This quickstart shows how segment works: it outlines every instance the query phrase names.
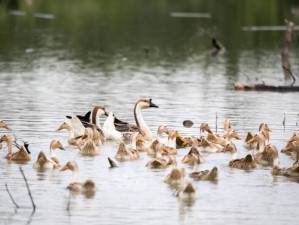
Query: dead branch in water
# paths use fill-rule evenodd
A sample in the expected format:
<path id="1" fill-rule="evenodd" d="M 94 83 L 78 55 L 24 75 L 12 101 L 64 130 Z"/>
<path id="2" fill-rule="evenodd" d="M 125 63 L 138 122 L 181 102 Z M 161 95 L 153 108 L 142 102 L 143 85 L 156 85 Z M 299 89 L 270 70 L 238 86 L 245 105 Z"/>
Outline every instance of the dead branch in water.
<path id="1" fill-rule="evenodd" d="M 111 169 L 112 168 L 118 167 L 116 163 L 109 157 L 108 156 L 108 161 L 110 165 Z"/>
<path id="2" fill-rule="evenodd" d="M 70 206 L 72 194 L 70 189 L 69 191 L 69 195 L 67 207 L 67 211 L 70 212 Z"/>
<path id="3" fill-rule="evenodd" d="M 28 193 L 30 197 L 32 204 L 33 208 L 33 212 L 35 212 L 36 208 L 36 206 L 33 200 L 33 197 L 32 197 L 28 182 L 23 171 L 21 167 L 19 167 L 20 171 L 22 174 L 26 184 L 28 191 Z"/>
<path id="4" fill-rule="evenodd" d="M 5 184 L 6 190 L 8 192 L 9 196 L 13 203 L 16 207 L 17 209 L 20 208 L 13 198 L 8 188 L 8 186 L 9 185 Z"/>
<path id="5" fill-rule="evenodd" d="M 283 47 L 281 54 L 282 64 L 283 71 L 285 80 L 289 80 L 291 78 L 293 79 L 293 83 L 292 81 L 291 86 L 295 83 L 296 80 L 292 72 L 291 71 L 291 66 L 289 58 L 289 53 L 292 41 L 292 35 L 294 24 L 294 23 L 290 21 L 286 21 L 287 25 Z"/>
<path id="6" fill-rule="evenodd" d="M 217 133 L 217 129 L 218 119 L 218 115 L 216 111 L 216 135 Z"/>

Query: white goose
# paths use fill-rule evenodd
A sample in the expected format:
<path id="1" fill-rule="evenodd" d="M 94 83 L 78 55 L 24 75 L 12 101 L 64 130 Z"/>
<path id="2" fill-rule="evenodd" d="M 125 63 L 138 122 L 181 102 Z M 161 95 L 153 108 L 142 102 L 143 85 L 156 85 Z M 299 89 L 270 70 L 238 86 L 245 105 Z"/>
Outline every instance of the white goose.
<path id="1" fill-rule="evenodd" d="M 122 136 L 122 134 L 118 131 L 116 129 L 114 123 L 115 117 L 113 113 L 114 112 L 110 112 L 108 117 L 105 122 L 103 126 L 103 131 L 107 140 L 112 140 L 117 141 L 121 140 Z"/>

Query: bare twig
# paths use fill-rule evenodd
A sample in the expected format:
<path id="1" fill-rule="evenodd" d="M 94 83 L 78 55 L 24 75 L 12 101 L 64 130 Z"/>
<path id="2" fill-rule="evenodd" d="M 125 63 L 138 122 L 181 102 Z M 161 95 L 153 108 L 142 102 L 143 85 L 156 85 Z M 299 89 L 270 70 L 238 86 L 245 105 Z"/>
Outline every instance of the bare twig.
<path id="1" fill-rule="evenodd" d="M 13 198 L 8 188 L 8 186 L 9 185 L 5 184 L 6 190 L 8 192 L 9 196 L 11 199 L 13 203 L 16 207 L 17 209 L 20 208 Z"/>
<path id="2" fill-rule="evenodd" d="M 285 129 L 286 116 L 284 112 L 284 119 L 283 121 L 284 131 Z"/>
<path id="3" fill-rule="evenodd" d="M 33 197 L 32 197 L 28 182 L 27 181 L 27 180 L 23 171 L 21 167 L 19 167 L 20 171 L 22 174 L 26 184 L 28 191 L 29 196 L 31 200 L 33 208 L 33 212 L 35 212 L 36 206 L 33 200 Z"/>
<path id="4" fill-rule="evenodd" d="M 108 156 L 108 160 L 111 168 L 113 168 L 118 167 L 114 161 L 109 157 Z"/>
<path id="5" fill-rule="evenodd" d="M 71 193 L 71 189 L 69 192 L 69 197 L 67 207 L 67 211 L 70 212 L 70 206 L 72 194 Z"/>

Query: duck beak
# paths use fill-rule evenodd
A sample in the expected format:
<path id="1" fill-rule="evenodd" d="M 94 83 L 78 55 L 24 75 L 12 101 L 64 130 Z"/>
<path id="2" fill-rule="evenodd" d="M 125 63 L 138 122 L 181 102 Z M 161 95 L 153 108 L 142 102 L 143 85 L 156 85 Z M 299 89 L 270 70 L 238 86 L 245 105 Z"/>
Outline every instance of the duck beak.
<path id="1" fill-rule="evenodd" d="M 12 130 L 5 124 L 4 123 L 4 128 L 10 131 Z"/>

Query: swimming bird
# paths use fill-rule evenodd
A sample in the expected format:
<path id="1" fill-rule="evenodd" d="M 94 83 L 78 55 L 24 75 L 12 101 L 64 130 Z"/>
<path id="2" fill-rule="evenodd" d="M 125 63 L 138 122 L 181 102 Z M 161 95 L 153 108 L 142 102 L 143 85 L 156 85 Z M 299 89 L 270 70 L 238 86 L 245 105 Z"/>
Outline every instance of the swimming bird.
<path id="1" fill-rule="evenodd" d="M 111 140 L 118 141 L 123 138 L 121 132 L 117 131 L 114 124 L 115 117 L 112 111 L 111 113 L 110 111 L 109 115 L 104 123 L 103 127 L 103 131 L 107 140 Z"/>
<path id="2" fill-rule="evenodd" d="M 194 165 L 193 170 L 194 171 L 190 173 L 189 176 L 195 180 L 203 180 L 216 181 L 218 178 L 218 169 L 217 167 L 213 167 L 212 170 L 209 170 L 199 171 L 198 168 L 200 161 L 198 156 L 193 153 L 195 160 L 193 160 Z"/>
<path id="3" fill-rule="evenodd" d="M 73 127 L 72 126 L 69 122 L 65 122 L 61 124 L 56 130 L 56 132 L 60 131 L 64 129 L 65 129 L 69 132 L 68 143 L 71 146 L 77 146 L 78 141 L 82 138 L 82 135 L 76 137 L 74 131 Z"/>
<path id="4" fill-rule="evenodd" d="M 175 196 L 176 196 L 181 200 L 187 202 L 192 202 L 196 199 L 197 195 L 196 194 L 196 190 L 191 182 L 187 181 L 185 180 L 187 179 L 182 179 L 182 181 L 180 185 L 180 188 L 175 192 Z"/>
<path id="5" fill-rule="evenodd" d="M 59 167 L 61 166 L 59 161 L 57 157 L 56 156 L 55 152 L 57 149 L 64 150 L 65 150 L 65 149 L 61 143 L 61 142 L 56 140 L 52 140 L 50 146 L 50 159 L 55 162 L 58 166 Z"/>
<path id="6" fill-rule="evenodd" d="M 136 143 L 133 148 L 135 149 L 128 149 L 123 141 L 122 140 L 119 144 L 118 150 L 115 158 L 119 160 L 134 160 L 139 159 L 139 154 L 137 150 L 136 149 Z M 137 131 L 136 133 L 138 134 Z"/>
<path id="7" fill-rule="evenodd" d="M 90 179 L 87 179 L 85 182 L 81 183 L 77 181 L 78 179 L 78 166 L 76 162 L 74 161 L 68 161 L 60 170 L 60 171 L 71 170 L 73 174 L 72 182 L 66 188 L 74 192 L 80 192 L 87 195 L 92 195 L 96 192 L 97 188 L 95 182 Z"/>
<path id="8" fill-rule="evenodd" d="M 146 165 L 148 167 L 154 169 L 162 169 L 166 168 L 173 163 L 171 158 L 170 156 L 168 161 L 163 158 L 162 153 L 162 149 L 158 149 L 157 153 L 156 154 L 156 158 L 150 160 Z"/>
<path id="9" fill-rule="evenodd" d="M 288 154 L 286 155 L 291 155 L 294 160 L 296 158 L 296 154 L 295 156 L 294 151 L 297 145 L 299 145 L 299 133 L 295 132 L 294 132 L 291 137 L 287 140 L 287 144 L 285 146 L 281 151 L 283 153 Z"/>
<path id="10" fill-rule="evenodd" d="M 151 144 L 149 148 L 148 153 L 150 155 L 156 155 L 157 150 L 157 146 L 159 143 L 162 144 L 166 144 L 166 140 L 163 139 L 163 134 L 167 134 L 168 136 L 169 132 L 169 131 L 166 125 L 160 125 L 157 130 L 157 139 L 154 140 Z"/>
<path id="11" fill-rule="evenodd" d="M 279 159 L 278 152 L 277 148 L 273 145 L 271 144 L 267 144 L 263 149 L 263 151 L 254 151 L 253 154 L 254 160 L 259 164 L 260 164 L 264 166 L 278 166 L 279 164 Z"/>
<path id="12" fill-rule="evenodd" d="M 182 162 L 183 163 L 187 163 L 191 165 L 195 165 L 194 164 L 196 160 L 197 164 L 199 164 L 204 162 L 204 158 L 201 155 L 196 147 L 192 147 L 187 154 L 183 157 Z"/>
<path id="13" fill-rule="evenodd" d="M 85 133 L 83 138 L 82 139 L 82 143 L 79 144 L 79 142 L 77 145 L 80 151 L 79 150 L 79 154 L 87 156 L 95 156 L 99 155 L 99 152 L 96 145 L 95 144 L 92 138 L 93 138 L 93 132 L 91 128 L 85 128 Z"/>
<path id="14" fill-rule="evenodd" d="M 177 162 L 175 156 L 170 156 L 172 157 L 173 167 L 170 173 L 165 177 L 164 182 L 170 185 L 175 187 L 180 184 L 182 179 L 185 175 L 185 171 L 184 168 L 180 169 L 177 166 Z"/>
<path id="15" fill-rule="evenodd" d="M 232 155 L 232 159 L 229 163 L 229 166 L 235 168 L 248 170 L 251 169 L 256 168 L 256 164 L 254 160 L 254 159 L 251 154 L 246 155 L 246 157 L 244 158 L 237 159 L 237 151 L 236 146 L 231 143 L 224 148 L 228 148 L 224 151 L 230 152 Z"/>
<path id="16" fill-rule="evenodd" d="M 42 151 L 41 150 L 38 156 L 37 161 L 33 164 L 33 168 L 38 170 L 43 171 L 49 169 L 53 169 L 58 168 L 58 164 L 52 160 L 47 158 L 44 152 Z"/>
<path id="17" fill-rule="evenodd" d="M 158 108 L 158 106 L 153 103 L 151 98 L 144 98 L 137 101 L 134 108 L 134 116 L 136 124 L 136 125 L 129 124 L 121 121 L 115 121 L 115 126 L 118 131 L 123 132 L 139 132 L 144 136 L 145 140 L 150 141 L 152 140 L 152 134 L 142 115 L 142 111 L 143 109 L 152 108 Z"/>
<path id="18" fill-rule="evenodd" d="M 0 140 L 0 143 L 5 142 L 6 142 L 7 146 L 8 152 L 5 158 L 10 160 L 12 161 L 16 161 L 21 163 L 24 162 L 30 161 L 31 159 L 29 150 L 27 149 L 28 147 L 28 143 L 26 149 L 25 146 L 20 146 L 18 151 L 13 153 L 12 147 L 13 143 L 13 141 L 10 135 L 3 135 Z"/>

